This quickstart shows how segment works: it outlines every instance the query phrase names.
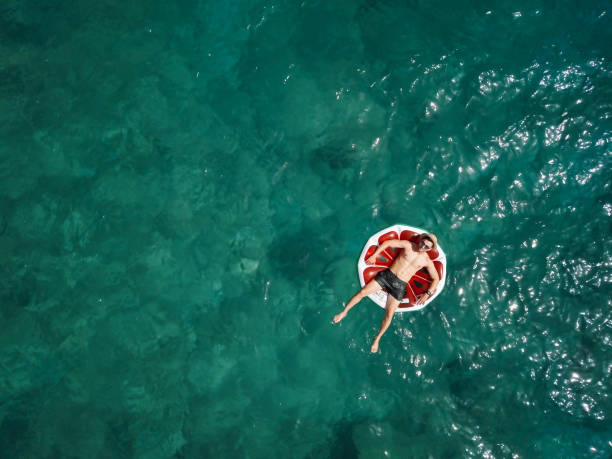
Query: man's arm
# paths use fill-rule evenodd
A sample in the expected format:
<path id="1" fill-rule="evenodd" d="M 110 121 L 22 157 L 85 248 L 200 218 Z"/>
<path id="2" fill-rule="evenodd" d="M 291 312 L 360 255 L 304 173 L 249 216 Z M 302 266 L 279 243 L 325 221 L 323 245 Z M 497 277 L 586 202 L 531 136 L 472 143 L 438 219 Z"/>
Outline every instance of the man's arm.
<path id="1" fill-rule="evenodd" d="M 382 252 L 388 248 L 410 248 L 410 243 L 406 241 L 395 239 L 389 240 L 383 242 L 371 256 L 366 261 L 367 263 L 372 264 L 376 261 L 376 259 Z"/>
<path id="2" fill-rule="evenodd" d="M 424 293 L 418 296 L 416 303 L 418 305 L 422 304 L 433 295 L 438 284 L 440 280 L 439 276 L 432 261 L 429 259 L 425 267 L 429 273 L 432 278 L 432 282 L 427 292 L 431 292 L 431 296 L 429 293 Z"/>
<path id="3" fill-rule="evenodd" d="M 435 292 L 437 286 L 440 280 L 439 276 L 434 264 L 430 259 L 428 263 L 426 266 L 426 268 L 432 278 L 432 282 L 429 288 L 430 293 L 431 292 Z"/>

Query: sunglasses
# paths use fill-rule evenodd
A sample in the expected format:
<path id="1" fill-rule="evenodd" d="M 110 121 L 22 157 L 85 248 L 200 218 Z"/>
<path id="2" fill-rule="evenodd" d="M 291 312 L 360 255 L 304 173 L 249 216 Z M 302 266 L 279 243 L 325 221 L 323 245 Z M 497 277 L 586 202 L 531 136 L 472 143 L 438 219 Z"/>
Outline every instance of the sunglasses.
<path id="1" fill-rule="evenodd" d="M 427 252 L 428 251 L 431 250 L 433 246 L 430 246 L 425 243 L 426 242 L 422 240 L 421 242 L 420 240 L 420 246 L 421 248 L 425 248 Z"/>

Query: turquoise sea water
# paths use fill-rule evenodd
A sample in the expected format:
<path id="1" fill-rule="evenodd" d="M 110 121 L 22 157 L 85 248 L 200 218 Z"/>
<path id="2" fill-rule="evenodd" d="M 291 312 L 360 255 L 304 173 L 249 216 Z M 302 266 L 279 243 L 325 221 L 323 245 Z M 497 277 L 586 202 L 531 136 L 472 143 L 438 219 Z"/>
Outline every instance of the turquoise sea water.
<path id="1" fill-rule="evenodd" d="M 10 458 L 232 458 L 609 457 L 612 452 L 611 404 L 612 342 L 612 171 L 612 7 L 608 1 L 401 1 L 194 1 L 6 1 L 0 5 L 0 403 L 0 456 Z M 368 352 L 384 311 L 366 299 L 338 326 L 330 321 L 359 287 L 356 270 L 357 255 L 370 234 L 396 222 L 422 227 L 436 233 L 449 261 L 445 291 L 423 311 L 396 315 L 377 356 Z"/>

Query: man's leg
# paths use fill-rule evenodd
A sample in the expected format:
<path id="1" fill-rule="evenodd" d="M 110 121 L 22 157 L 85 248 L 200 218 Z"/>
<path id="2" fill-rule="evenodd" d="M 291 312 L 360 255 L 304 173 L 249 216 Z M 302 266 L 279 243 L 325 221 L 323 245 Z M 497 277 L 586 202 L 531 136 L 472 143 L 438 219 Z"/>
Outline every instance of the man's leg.
<path id="1" fill-rule="evenodd" d="M 382 321 L 380 329 L 373 342 L 371 348 L 371 353 L 376 353 L 378 350 L 380 340 L 382 336 L 388 328 L 392 320 L 396 310 L 399 304 L 399 300 L 395 299 L 392 295 L 389 294 L 387 299 L 385 316 Z"/>
<path id="2" fill-rule="evenodd" d="M 343 319 L 347 315 L 348 311 L 360 301 L 367 296 L 383 288 L 381 286 L 375 279 L 372 279 L 355 295 L 351 298 L 341 313 L 337 314 L 334 318 L 332 322 L 337 323 Z"/>

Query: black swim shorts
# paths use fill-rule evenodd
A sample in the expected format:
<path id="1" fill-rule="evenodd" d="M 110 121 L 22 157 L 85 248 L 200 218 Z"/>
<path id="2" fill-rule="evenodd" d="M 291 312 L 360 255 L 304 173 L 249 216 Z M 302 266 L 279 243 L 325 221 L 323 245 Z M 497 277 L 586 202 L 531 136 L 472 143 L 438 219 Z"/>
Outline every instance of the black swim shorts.
<path id="1" fill-rule="evenodd" d="M 390 294 L 396 299 L 400 301 L 402 300 L 406 292 L 406 288 L 407 284 L 396 276 L 390 269 L 388 269 L 379 272 L 376 276 L 375 279 L 382 287 L 385 290 Z"/>

